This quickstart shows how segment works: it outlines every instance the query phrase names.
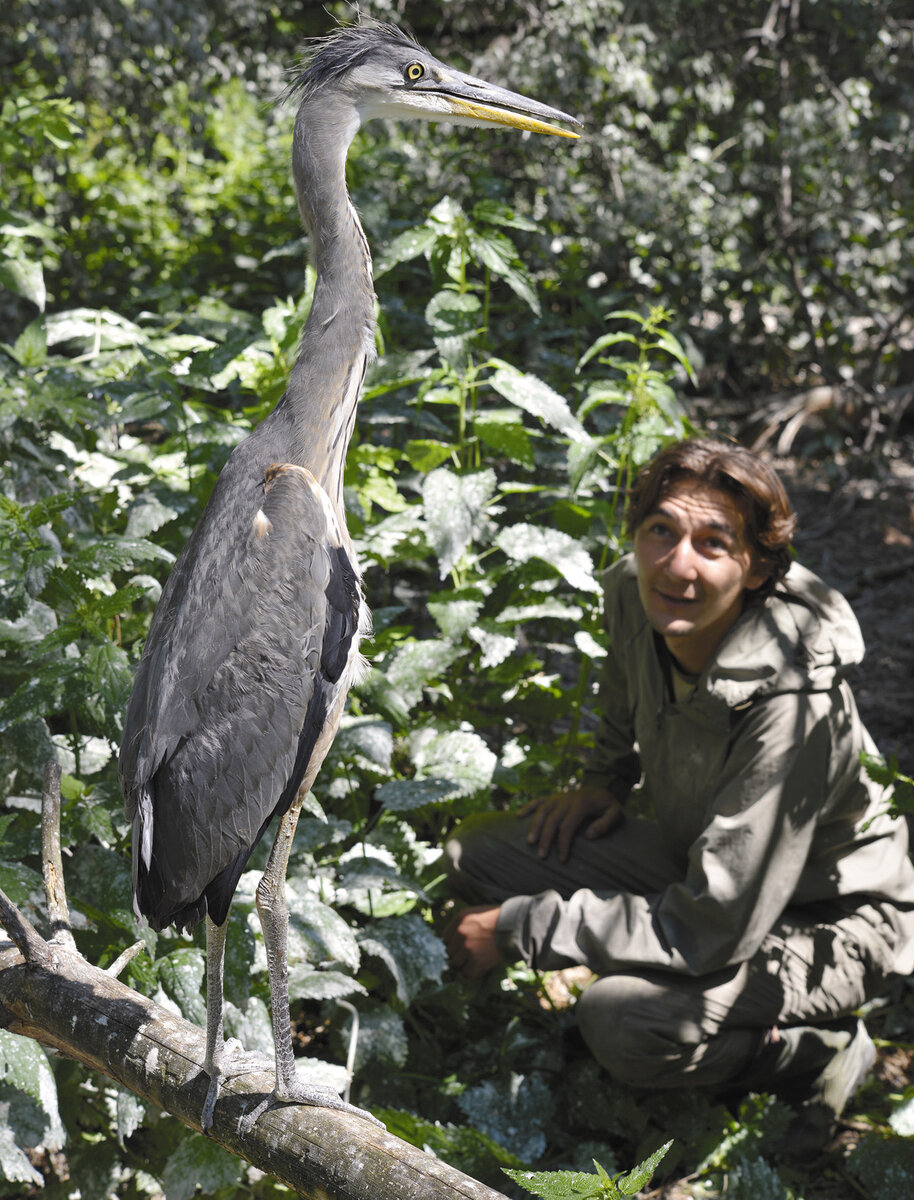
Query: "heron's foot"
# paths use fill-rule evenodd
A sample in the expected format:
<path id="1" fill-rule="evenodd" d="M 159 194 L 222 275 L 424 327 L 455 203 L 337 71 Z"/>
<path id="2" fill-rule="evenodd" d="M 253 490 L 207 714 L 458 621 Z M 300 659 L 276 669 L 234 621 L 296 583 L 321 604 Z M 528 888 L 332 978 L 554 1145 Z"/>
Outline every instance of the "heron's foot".
<path id="1" fill-rule="evenodd" d="M 279 1086 L 239 1122 L 239 1131 L 243 1133 L 249 1132 L 261 1115 L 275 1104 L 301 1104 L 316 1107 L 325 1107 L 356 1115 L 382 1128 L 387 1128 L 368 1111 L 345 1102 L 334 1089 L 323 1085 L 309 1084 L 296 1080 L 293 1084 L 280 1088 Z"/>
<path id="2" fill-rule="evenodd" d="M 239 1040 L 232 1038 L 226 1040 L 217 1061 L 210 1070 L 204 1067 L 210 1077 L 210 1083 L 201 1118 L 202 1131 L 207 1134 L 212 1127 L 215 1107 L 219 1097 L 222 1080 L 247 1073 L 273 1071 L 273 1061 L 270 1057 L 260 1052 L 247 1052 Z"/>

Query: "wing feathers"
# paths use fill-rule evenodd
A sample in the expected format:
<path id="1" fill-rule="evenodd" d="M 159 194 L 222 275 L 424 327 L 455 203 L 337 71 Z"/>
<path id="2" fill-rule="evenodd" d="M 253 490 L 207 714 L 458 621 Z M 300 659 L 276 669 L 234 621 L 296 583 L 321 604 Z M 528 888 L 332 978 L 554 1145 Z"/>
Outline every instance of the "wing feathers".
<path id="1" fill-rule="evenodd" d="M 225 913 L 249 854 L 272 817 L 289 806 L 307 773 L 313 779 L 315 745 L 322 758 L 330 739 L 321 739 L 329 715 L 336 721 L 357 649 L 362 599 L 359 578 L 329 499 L 309 471 L 280 463 L 270 468 L 246 505 L 234 504 L 233 519 L 217 531 L 205 516 L 177 566 L 154 619 L 130 703 L 121 764 L 127 810 L 134 818 L 137 850 L 134 857 L 136 904 L 154 926 L 195 923 L 210 904 Z"/>

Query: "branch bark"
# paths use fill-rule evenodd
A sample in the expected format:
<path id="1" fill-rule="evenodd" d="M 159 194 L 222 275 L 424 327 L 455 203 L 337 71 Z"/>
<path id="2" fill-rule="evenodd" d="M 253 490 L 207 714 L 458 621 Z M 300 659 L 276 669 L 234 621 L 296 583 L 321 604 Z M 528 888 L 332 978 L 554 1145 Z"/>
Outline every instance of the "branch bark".
<path id="1" fill-rule="evenodd" d="M 198 1130 L 209 1079 L 203 1070 L 204 1031 L 164 1009 L 62 945 L 45 943 L 4 896 L 0 913 L 16 925 L 16 940 L 34 952 L 37 938 L 44 950 L 25 957 L 15 945 L 0 943 L 0 1022 L 10 1031 L 36 1039 L 102 1073 Z M 273 1088 L 272 1072 L 260 1071 L 226 1080 L 211 1129 L 211 1138 L 310 1200 L 374 1200 L 385 1195 L 403 1200 L 505 1200 L 501 1194 L 354 1115 L 322 1108 L 288 1105 L 267 1110 L 248 1134 L 239 1133 L 239 1121 Z"/>
<path id="2" fill-rule="evenodd" d="M 210 1081 L 203 1068 L 206 1032 L 120 982 L 115 975 L 143 943 L 128 948 L 106 972 L 94 966 L 79 953 L 71 931 L 60 850 L 60 769 L 50 762 L 45 773 L 42 813 L 42 851 L 47 908 L 53 936 L 46 942 L 0 888 L 0 922 L 12 941 L 0 941 L 0 1027 L 43 1043 L 97 1071 L 167 1111 L 198 1132 Z M 241 1133 L 242 1119 L 273 1091 L 274 1075 L 271 1069 L 250 1071 L 223 1081 L 209 1137 L 310 1200 L 375 1200 L 387 1196 L 403 1200 L 505 1200 L 505 1196 L 352 1113 L 298 1104 L 267 1108 L 251 1130 Z"/>

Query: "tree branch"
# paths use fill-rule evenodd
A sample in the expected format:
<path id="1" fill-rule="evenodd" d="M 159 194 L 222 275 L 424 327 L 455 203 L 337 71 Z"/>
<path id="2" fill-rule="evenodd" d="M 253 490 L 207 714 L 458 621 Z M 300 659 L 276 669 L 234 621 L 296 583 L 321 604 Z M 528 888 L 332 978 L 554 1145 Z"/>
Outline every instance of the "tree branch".
<path id="1" fill-rule="evenodd" d="M 42 802 L 42 863 L 48 913 L 52 934 L 50 941 L 76 951 L 71 927 L 63 874 L 60 838 L 61 768 L 55 760 L 49 760 L 45 766 Z"/>
<path id="2" fill-rule="evenodd" d="M 143 943 L 126 950 L 106 972 L 90 964 L 77 950 L 70 926 L 60 851 L 60 770 L 55 763 L 46 767 L 42 812 L 42 852 L 51 938 L 47 943 L 0 889 L 0 920 L 13 942 L 0 942 L 0 1027 L 41 1042 L 103 1074 L 198 1131 L 210 1080 L 203 1068 L 206 1035 L 201 1028 L 173 1014 L 116 979 L 116 974 Z M 374 1200 L 382 1195 L 404 1200 L 506 1200 L 501 1194 L 352 1113 L 302 1105 L 278 1105 L 265 1111 L 250 1131 L 240 1132 L 243 1117 L 273 1091 L 274 1071 L 257 1069 L 224 1080 L 209 1137 L 310 1200 Z"/>
<path id="3" fill-rule="evenodd" d="M 12 945 L 0 950 L 0 1018 L 9 1031 L 37 1039 L 102 1073 L 198 1130 L 209 1081 L 202 1069 L 205 1036 L 200 1028 L 174 1015 L 64 947 L 43 943 L 46 961 L 28 960 Z M 211 1133 L 213 1140 L 295 1190 L 299 1195 L 316 1200 L 374 1200 L 381 1195 L 406 1200 L 505 1200 L 501 1194 L 353 1114 L 328 1109 L 303 1106 L 280 1106 L 267 1110 L 248 1134 L 239 1133 L 239 1122 L 273 1087 L 273 1072 L 257 1071 L 225 1080 Z M 11 911 L 25 921 L 4 896 L 0 902 L 5 925 Z"/>

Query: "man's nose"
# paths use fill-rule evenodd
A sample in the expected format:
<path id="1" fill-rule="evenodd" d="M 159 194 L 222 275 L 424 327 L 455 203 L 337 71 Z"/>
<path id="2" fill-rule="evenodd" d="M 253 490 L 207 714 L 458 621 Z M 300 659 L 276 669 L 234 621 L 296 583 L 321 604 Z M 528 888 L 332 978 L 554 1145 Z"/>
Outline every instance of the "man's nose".
<path id="1" fill-rule="evenodd" d="M 693 579 L 697 576 L 695 550 L 690 540 L 686 538 L 680 538 L 673 548 L 667 561 L 667 571 L 674 577 L 684 579 Z"/>

